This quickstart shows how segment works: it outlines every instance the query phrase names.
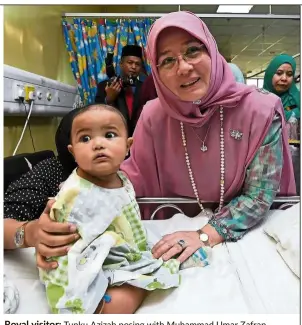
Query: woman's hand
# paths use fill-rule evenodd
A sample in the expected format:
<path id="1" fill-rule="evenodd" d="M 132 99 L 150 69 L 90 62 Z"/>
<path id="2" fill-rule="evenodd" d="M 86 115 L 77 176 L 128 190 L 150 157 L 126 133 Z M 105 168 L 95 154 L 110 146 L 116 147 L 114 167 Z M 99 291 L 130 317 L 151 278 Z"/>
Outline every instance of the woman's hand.
<path id="1" fill-rule="evenodd" d="M 181 253 L 177 259 L 181 263 L 186 260 L 201 247 L 204 245 L 200 240 L 199 235 L 196 231 L 180 231 L 164 236 L 152 249 L 152 253 L 154 258 L 158 258 L 162 257 L 165 262 L 177 254 Z M 177 242 L 181 241 L 180 240 L 184 241 L 183 246 Z"/>
<path id="2" fill-rule="evenodd" d="M 79 239 L 80 236 L 76 233 L 76 226 L 72 224 L 56 222 L 50 219 L 50 212 L 51 208 L 55 201 L 53 200 L 49 200 L 46 207 L 39 219 L 35 230 L 36 232 L 35 237 L 36 235 L 36 260 L 37 266 L 43 269 L 53 269 L 58 266 L 56 262 L 52 261 L 46 261 L 47 258 L 57 256 L 62 256 L 66 255 L 70 247 L 70 244 Z"/>

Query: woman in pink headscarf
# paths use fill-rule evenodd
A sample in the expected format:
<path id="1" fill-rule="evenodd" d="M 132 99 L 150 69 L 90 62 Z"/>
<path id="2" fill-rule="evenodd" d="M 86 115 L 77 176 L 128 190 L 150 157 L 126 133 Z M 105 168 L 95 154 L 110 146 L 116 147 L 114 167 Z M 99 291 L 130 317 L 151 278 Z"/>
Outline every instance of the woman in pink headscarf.
<path id="1" fill-rule="evenodd" d="M 195 231 L 183 231 L 165 236 L 153 247 L 153 254 L 166 260 L 179 253 L 178 259 L 182 262 L 203 245 L 213 246 L 224 241 L 236 241 L 263 219 L 278 192 L 283 195 L 295 195 L 295 185 L 293 171 L 281 101 L 276 95 L 237 83 L 230 68 L 218 51 L 216 42 L 204 23 L 197 16 L 187 12 L 175 12 L 158 19 L 153 25 L 148 36 L 148 55 L 151 63 L 153 77 L 158 97 L 145 105 L 135 130 L 134 141 L 130 158 L 124 162 L 121 169 L 126 173 L 133 184 L 137 197 L 185 197 L 197 199 L 199 210 L 204 211 L 203 202 L 217 202 L 217 208 L 206 226 Z M 45 256 L 65 255 L 69 245 L 74 239 L 73 235 L 52 235 L 63 231 L 62 225 L 49 220 L 50 202 L 39 220 L 37 259 L 39 267 L 46 268 L 51 267 Z M 150 213 L 143 212 L 143 219 L 150 219 Z"/>
<path id="2" fill-rule="evenodd" d="M 168 259 L 177 254 L 181 253 L 179 260 L 183 261 L 204 244 L 213 246 L 223 241 L 237 241 L 249 230 L 261 221 L 273 202 L 278 190 L 285 195 L 295 194 L 295 185 L 292 164 L 285 131 L 281 103 L 277 96 L 237 83 L 227 63 L 218 51 L 215 40 L 204 23 L 194 14 L 187 12 L 174 12 L 159 19 L 153 24 L 148 37 L 148 53 L 158 97 L 145 105 L 134 134 L 134 141 L 130 157 L 122 166 L 122 170 L 127 174 L 134 186 L 137 197 L 188 197 L 196 199 L 202 212 L 205 208 L 200 201 L 218 202 L 218 208 L 205 227 L 196 231 L 184 231 L 165 236 L 153 249 L 154 256 Z M 143 218 L 147 219 L 151 216 L 144 213 Z"/>

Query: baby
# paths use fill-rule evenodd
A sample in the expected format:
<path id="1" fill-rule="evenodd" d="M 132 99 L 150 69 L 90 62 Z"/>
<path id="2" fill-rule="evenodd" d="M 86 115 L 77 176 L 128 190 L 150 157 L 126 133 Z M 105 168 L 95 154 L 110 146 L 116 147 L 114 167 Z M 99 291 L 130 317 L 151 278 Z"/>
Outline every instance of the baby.
<path id="1" fill-rule="evenodd" d="M 154 259 L 147 243 L 146 233 L 141 221 L 139 209 L 132 184 L 119 170 L 120 165 L 127 155 L 133 139 L 128 137 L 126 122 L 121 113 L 111 106 L 95 104 L 82 109 L 74 115 L 71 129 L 70 142 L 68 149 L 73 156 L 78 166 L 64 183 L 57 196 L 51 212 L 51 218 L 60 222 L 70 222 L 76 224 L 80 238 L 70 248 L 66 256 L 51 258 L 58 262 L 58 268 L 50 271 L 39 270 L 40 276 L 45 285 L 48 303 L 53 313 L 134 313 L 142 302 L 148 290 L 165 289 L 178 286 L 180 281 L 179 268 L 179 262 L 174 259 L 165 262 L 161 259 Z"/>

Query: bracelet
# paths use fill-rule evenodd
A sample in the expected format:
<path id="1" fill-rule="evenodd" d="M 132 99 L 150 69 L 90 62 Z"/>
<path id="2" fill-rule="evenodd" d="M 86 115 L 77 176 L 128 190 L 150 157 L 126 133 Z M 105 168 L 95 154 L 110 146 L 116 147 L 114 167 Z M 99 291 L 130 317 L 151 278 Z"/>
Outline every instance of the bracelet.
<path id="1" fill-rule="evenodd" d="M 22 244 L 26 247 L 29 247 L 28 243 L 26 241 L 25 231 L 25 227 L 29 224 L 31 220 L 26 222 L 21 226 L 23 227 L 24 237 L 24 244 Z"/>

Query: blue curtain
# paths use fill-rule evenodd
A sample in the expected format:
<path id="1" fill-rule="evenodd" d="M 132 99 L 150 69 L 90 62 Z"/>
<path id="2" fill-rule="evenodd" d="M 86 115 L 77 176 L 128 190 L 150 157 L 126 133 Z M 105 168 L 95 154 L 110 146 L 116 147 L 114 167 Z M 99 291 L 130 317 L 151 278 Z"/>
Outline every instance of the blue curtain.
<path id="1" fill-rule="evenodd" d="M 120 70 L 119 64 L 121 57 L 122 48 L 126 45 L 131 45 L 136 44 L 142 47 L 143 51 L 143 60 L 145 71 L 149 74 L 151 70 L 150 65 L 146 57 L 145 50 L 147 42 L 147 35 L 154 20 L 149 18 L 143 19 L 123 19 L 113 20 L 107 19 L 91 20 L 74 18 L 73 23 L 69 23 L 66 19 L 62 19 L 63 30 L 66 46 L 69 56 L 72 72 L 77 82 L 79 91 L 82 101 L 86 104 L 93 103 L 97 90 L 97 84 L 102 81 L 107 79 L 105 59 L 108 53 L 114 53 L 113 62 L 116 73 L 119 74 Z"/>

